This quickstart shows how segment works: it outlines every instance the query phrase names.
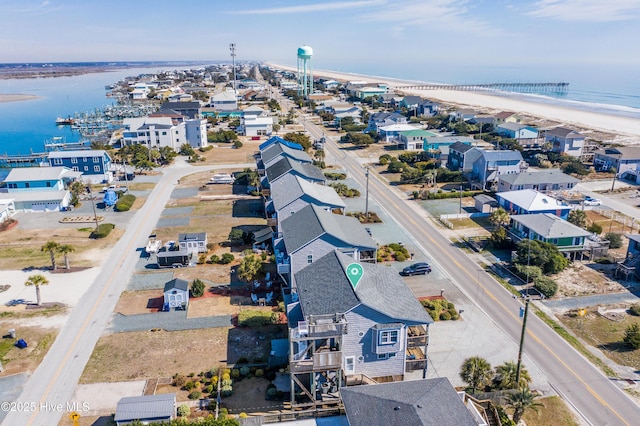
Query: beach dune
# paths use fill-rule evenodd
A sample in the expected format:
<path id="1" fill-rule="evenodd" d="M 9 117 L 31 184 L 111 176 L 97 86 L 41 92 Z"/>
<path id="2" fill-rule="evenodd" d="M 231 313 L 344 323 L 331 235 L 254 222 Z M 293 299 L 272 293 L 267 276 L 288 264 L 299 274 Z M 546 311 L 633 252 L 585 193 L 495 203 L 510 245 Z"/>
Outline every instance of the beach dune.
<path id="1" fill-rule="evenodd" d="M 34 95 L 20 94 L 0 94 L 0 103 L 11 102 L 15 102 L 31 100 L 36 99 L 39 97 Z"/>
<path id="2" fill-rule="evenodd" d="M 592 112 L 561 106 L 546 104 L 476 92 L 444 90 L 397 89 L 406 94 L 417 95 L 429 99 L 438 101 L 481 110 L 484 112 L 493 113 L 501 111 L 508 111 L 549 120 L 586 129 L 592 129 L 627 137 L 625 143 L 640 143 L 640 120 L 636 119 L 603 113 Z M 415 85 L 416 81 L 405 81 L 380 77 L 323 70 L 313 70 L 314 76 L 342 81 L 362 80 L 374 83 L 383 83 L 394 88 L 400 88 L 404 86 Z M 289 71 L 297 71 L 294 67 L 277 64 L 268 64 L 274 67 Z"/>

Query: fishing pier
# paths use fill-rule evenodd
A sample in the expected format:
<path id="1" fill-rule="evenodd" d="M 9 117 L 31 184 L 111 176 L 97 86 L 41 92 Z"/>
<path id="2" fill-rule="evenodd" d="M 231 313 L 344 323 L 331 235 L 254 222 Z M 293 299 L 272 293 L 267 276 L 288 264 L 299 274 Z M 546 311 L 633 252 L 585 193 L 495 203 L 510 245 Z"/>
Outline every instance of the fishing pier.
<path id="1" fill-rule="evenodd" d="M 569 83 L 564 82 L 554 83 L 549 82 L 547 83 L 500 83 L 478 84 L 423 84 L 400 86 L 392 87 L 397 90 L 442 90 L 483 92 L 492 91 L 498 91 L 524 93 L 532 93 L 543 94 L 547 93 L 560 94 L 564 94 L 568 93 L 568 89 Z"/>

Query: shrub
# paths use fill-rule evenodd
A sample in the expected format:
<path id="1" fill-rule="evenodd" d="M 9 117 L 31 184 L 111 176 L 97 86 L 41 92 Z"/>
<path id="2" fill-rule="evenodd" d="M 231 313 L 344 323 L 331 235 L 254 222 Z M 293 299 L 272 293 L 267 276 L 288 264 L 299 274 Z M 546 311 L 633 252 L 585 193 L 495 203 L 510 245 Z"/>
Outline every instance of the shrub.
<path id="1" fill-rule="evenodd" d="M 629 311 L 630 314 L 636 316 L 640 316 L 640 304 L 637 303 L 630 306 Z"/>
<path id="2" fill-rule="evenodd" d="M 190 408 L 187 404 L 183 404 L 179 406 L 177 410 L 177 413 L 179 417 L 188 417 L 190 414 Z"/>
<path id="3" fill-rule="evenodd" d="M 234 149 L 235 148 L 240 148 L 244 145 L 243 144 L 241 141 L 237 140 L 233 142 Z"/>
<path id="4" fill-rule="evenodd" d="M 243 376 L 247 376 L 250 372 L 250 368 L 248 366 L 244 366 L 240 368 L 240 375 Z"/>
<path id="5" fill-rule="evenodd" d="M 587 227 L 587 231 L 597 234 L 601 234 L 603 229 L 602 226 L 594 222 L 595 223 L 593 223 Z"/>
<path id="6" fill-rule="evenodd" d="M 190 391 L 194 389 L 195 387 L 195 385 L 193 381 L 189 381 L 185 383 L 184 388 L 185 390 Z"/>
<path id="7" fill-rule="evenodd" d="M 242 412 L 237 416 L 240 418 L 248 418 L 248 415 L 246 413 Z"/>
<path id="8" fill-rule="evenodd" d="M 197 298 L 202 297 L 204 294 L 206 286 L 205 285 L 201 280 L 196 278 L 192 283 L 191 286 L 191 293 L 192 297 Z"/>
<path id="9" fill-rule="evenodd" d="M 232 386 L 228 385 L 227 386 L 223 386 L 221 389 L 221 392 L 222 396 L 228 396 L 232 395 L 233 391 Z"/>
<path id="10" fill-rule="evenodd" d="M 263 377 L 264 375 L 264 370 L 262 369 L 256 369 L 255 374 L 256 377 Z"/>
<path id="11" fill-rule="evenodd" d="M 174 378 L 174 380 L 173 385 L 177 387 L 181 388 L 186 385 L 187 380 L 185 376 L 180 375 L 176 375 Z"/>
<path id="12" fill-rule="evenodd" d="M 266 261 L 267 259 L 267 253 L 263 251 L 260 255 L 262 261 Z"/>
<path id="13" fill-rule="evenodd" d="M 97 239 L 103 238 L 107 237 L 110 233 L 115 227 L 115 225 L 110 223 L 99 224 L 98 227 L 90 234 L 90 238 Z"/>
<path id="14" fill-rule="evenodd" d="M 211 384 L 212 383 L 217 385 L 219 378 L 217 375 L 213 375 L 211 380 Z"/>
<path id="15" fill-rule="evenodd" d="M 401 253 L 396 253 L 395 256 L 396 261 L 401 262 L 405 261 L 406 259 L 406 257 Z"/>
<path id="16" fill-rule="evenodd" d="M 228 237 L 229 241 L 234 244 L 242 243 L 243 241 L 244 232 L 240 229 L 232 229 L 229 234 Z"/>
<path id="17" fill-rule="evenodd" d="M 206 255 L 204 254 L 200 254 L 197 262 L 198 264 L 202 264 L 206 263 Z"/>
<path id="18" fill-rule="evenodd" d="M 445 312 L 440 313 L 439 318 L 441 320 L 451 320 L 451 314 L 447 311 L 443 311 Z"/>
<path id="19" fill-rule="evenodd" d="M 640 326 L 637 324 L 632 324 L 627 327 L 623 340 L 628 346 L 635 350 L 640 348 Z"/>
<path id="20" fill-rule="evenodd" d="M 224 253 L 221 257 L 219 261 L 220 264 L 228 264 L 235 260 L 235 256 L 233 254 L 229 253 Z"/>
<path id="21" fill-rule="evenodd" d="M 544 296 L 548 298 L 553 297 L 556 293 L 558 289 L 558 285 L 553 279 L 543 276 L 534 281 L 534 288 L 544 295 Z"/>
<path id="22" fill-rule="evenodd" d="M 231 386 L 233 383 L 231 379 L 223 379 L 221 384 L 223 385 L 221 386 Z"/>
<path id="23" fill-rule="evenodd" d="M 535 266 L 530 266 L 519 264 L 515 265 L 516 274 L 525 281 L 528 277 L 529 278 L 528 282 L 535 281 L 543 275 L 541 267 Z"/>
<path id="24" fill-rule="evenodd" d="M 214 392 L 214 387 L 211 383 L 204 388 L 204 392 L 210 394 Z"/>
<path id="25" fill-rule="evenodd" d="M 229 369 L 229 372 L 224 372 L 221 378 L 222 378 L 223 381 L 232 379 L 231 378 L 231 372 Z"/>
<path id="26" fill-rule="evenodd" d="M 121 197 L 117 201 L 114 206 L 114 210 L 119 212 L 128 211 L 130 210 L 134 203 L 136 199 L 135 195 L 130 194 L 126 194 Z"/>
<path id="27" fill-rule="evenodd" d="M 234 379 L 236 379 L 240 377 L 240 370 L 236 368 L 234 368 L 233 370 L 232 368 L 231 377 Z"/>
<path id="28" fill-rule="evenodd" d="M 202 393 L 199 391 L 193 391 L 188 394 L 188 398 L 191 400 L 196 400 L 201 398 L 202 397 Z"/>
<path id="29" fill-rule="evenodd" d="M 209 263 L 214 264 L 215 264 L 219 263 L 220 259 L 219 256 L 214 254 L 210 258 Z"/>
<path id="30" fill-rule="evenodd" d="M 347 177 L 345 173 L 335 173 L 328 172 L 324 173 L 325 177 L 330 180 L 343 180 Z"/>
<path id="31" fill-rule="evenodd" d="M 272 400 L 276 398 L 278 393 L 277 388 L 276 390 L 275 386 L 270 388 L 268 387 L 266 390 L 266 400 Z"/>
<path id="32" fill-rule="evenodd" d="M 456 309 L 454 308 L 450 308 L 448 311 L 448 312 L 450 316 L 450 320 L 454 320 L 454 321 L 459 319 L 459 315 Z"/>
<path id="33" fill-rule="evenodd" d="M 606 234 L 604 238 L 610 242 L 610 248 L 616 249 L 622 247 L 623 240 L 621 234 L 610 232 Z"/>

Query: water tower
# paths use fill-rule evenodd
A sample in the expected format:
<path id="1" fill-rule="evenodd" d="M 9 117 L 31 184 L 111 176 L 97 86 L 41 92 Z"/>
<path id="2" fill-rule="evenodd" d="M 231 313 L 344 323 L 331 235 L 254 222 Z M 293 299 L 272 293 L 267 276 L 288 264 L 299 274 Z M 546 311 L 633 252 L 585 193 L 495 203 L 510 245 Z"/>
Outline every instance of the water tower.
<path id="1" fill-rule="evenodd" d="M 309 46 L 304 45 L 298 48 L 297 53 L 297 67 L 298 89 L 298 94 L 303 96 L 306 98 L 309 94 L 313 93 L 313 80 L 312 63 L 313 49 Z"/>

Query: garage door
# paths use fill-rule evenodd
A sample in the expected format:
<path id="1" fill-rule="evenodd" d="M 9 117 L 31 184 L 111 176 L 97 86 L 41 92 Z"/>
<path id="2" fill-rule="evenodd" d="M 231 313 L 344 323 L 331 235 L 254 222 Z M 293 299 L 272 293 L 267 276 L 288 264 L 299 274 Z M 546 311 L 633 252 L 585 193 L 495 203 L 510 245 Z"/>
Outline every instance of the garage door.
<path id="1" fill-rule="evenodd" d="M 31 209 L 34 211 L 55 211 L 59 210 L 59 203 L 43 202 L 33 202 L 31 205 Z"/>

